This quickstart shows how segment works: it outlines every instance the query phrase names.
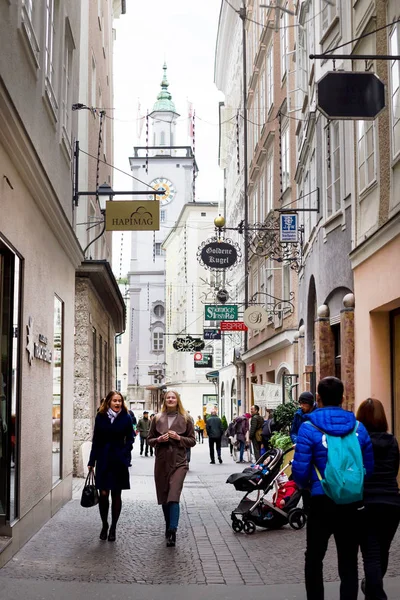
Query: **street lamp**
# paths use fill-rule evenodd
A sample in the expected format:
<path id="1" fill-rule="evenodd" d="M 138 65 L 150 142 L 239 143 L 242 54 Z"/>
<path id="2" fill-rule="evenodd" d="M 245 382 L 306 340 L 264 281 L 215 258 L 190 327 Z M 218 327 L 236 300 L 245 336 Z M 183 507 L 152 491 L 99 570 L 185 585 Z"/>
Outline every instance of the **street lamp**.
<path id="1" fill-rule="evenodd" d="M 109 201 L 113 201 L 114 192 L 110 185 L 105 182 L 97 188 L 97 194 L 101 213 L 104 215 L 106 211 L 107 195 Z"/>

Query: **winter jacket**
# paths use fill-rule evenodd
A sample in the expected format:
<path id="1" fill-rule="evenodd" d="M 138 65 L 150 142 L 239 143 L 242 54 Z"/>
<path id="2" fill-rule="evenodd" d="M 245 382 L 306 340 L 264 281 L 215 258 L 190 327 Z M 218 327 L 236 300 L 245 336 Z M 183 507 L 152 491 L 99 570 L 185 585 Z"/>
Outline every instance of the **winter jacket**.
<path id="1" fill-rule="evenodd" d="M 236 439 L 237 441 L 246 442 L 246 435 L 249 429 L 249 423 L 247 418 L 243 415 L 242 415 L 238 417 L 237 417 L 234 423 L 234 432 L 236 435 Z"/>
<path id="2" fill-rule="evenodd" d="M 224 432 L 222 425 L 221 419 L 215 415 L 211 415 L 213 416 L 208 417 L 206 421 L 206 429 L 208 437 L 214 439 L 221 438 Z"/>
<path id="3" fill-rule="evenodd" d="M 295 413 L 290 432 L 290 436 L 294 444 L 298 443 L 297 442 L 297 438 L 300 427 L 309 417 L 310 413 L 304 413 L 300 407 Z M 312 409 L 315 410 L 316 407 L 316 403 Z"/>
<path id="4" fill-rule="evenodd" d="M 399 470 L 399 447 L 396 439 L 392 434 L 373 432 L 370 435 L 374 456 L 374 469 L 371 477 L 365 481 L 364 488 L 364 500 L 366 504 L 394 504 L 400 507 L 400 497 L 399 490 L 396 478 Z"/>
<path id="5" fill-rule="evenodd" d="M 251 417 L 250 424 L 250 431 L 249 436 L 250 440 L 254 440 L 256 432 L 258 429 L 262 429 L 264 422 L 264 420 L 261 415 L 257 414 L 255 414 Z"/>
<path id="6" fill-rule="evenodd" d="M 323 434 L 319 429 L 332 436 L 343 436 L 351 432 L 356 427 L 356 419 L 353 413 L 338 407 L 328 406 L 314 411 L 308 414 L 308 420 L 303 423 L 298 432 L 296 448 L 292 466 L 292 474 L 294 480 L 300 488 L 311 488 L 311 495 L 325 495 L 315 469 L 315 464 L 323 479 L 327 460 L 327 447 L 323 443 Z M 360 423 L 357 430 L 358 439 L 361 447 L 367 478 L 372 474 L 374 462 L 371 440 L 364 426 Z"/>

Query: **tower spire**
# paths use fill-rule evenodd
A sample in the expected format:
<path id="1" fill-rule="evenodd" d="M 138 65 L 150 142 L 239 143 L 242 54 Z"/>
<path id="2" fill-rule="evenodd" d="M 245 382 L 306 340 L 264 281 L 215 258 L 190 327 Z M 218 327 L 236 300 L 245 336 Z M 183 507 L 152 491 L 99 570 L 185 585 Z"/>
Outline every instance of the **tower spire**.
<path id="1" fill-rule="evenodd" d="M 172 100 L 172 95 L 168 90 L 169 84 L 167 78 L 167 65 L 164 61 L 163 70 L 163 78 L 161 84 L 161 90 L 157 96 L 157 100 L 153 108 L 153 112 L 172 112 L 176 113 L 176 109 L 173 101 Z"/>

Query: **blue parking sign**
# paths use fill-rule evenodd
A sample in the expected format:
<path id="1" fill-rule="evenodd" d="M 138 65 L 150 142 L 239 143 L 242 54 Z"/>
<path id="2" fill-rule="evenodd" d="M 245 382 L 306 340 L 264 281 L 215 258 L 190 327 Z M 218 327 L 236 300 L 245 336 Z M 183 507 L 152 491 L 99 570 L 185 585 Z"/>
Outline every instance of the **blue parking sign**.
<path id="1" fill-rule="evenodd" d="M 298 242 L 298 213 L 280 213 L 280 242 Z"/>

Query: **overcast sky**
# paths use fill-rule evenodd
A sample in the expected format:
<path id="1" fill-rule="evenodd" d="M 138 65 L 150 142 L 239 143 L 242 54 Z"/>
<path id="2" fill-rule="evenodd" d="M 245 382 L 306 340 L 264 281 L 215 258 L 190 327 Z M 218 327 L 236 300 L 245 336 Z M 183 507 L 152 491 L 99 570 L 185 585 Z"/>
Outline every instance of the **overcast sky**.
<path id="1" fill-rule="evenodd" d="M 196 199 L 206 201 L 222 201 L 222 172 L 218 166 L 218 104 L 223 98 L 214 85 L 214 62 L 216 38 L 221 0 L 127 0 L 127 13 L 115 22 L 116 38 L 114 49 L 114 110 L 107 113 L 113 113 L 115 142 L 114 166 L 130 173 L 128 157 L 132 155 L 134 145 L 144 145 L 144 138 L 138 143 L 138 103 L 140 101 L 142 116 L 151 111 L 159 91 L 163 73 L 162 68 L 165 60 L 168 67 L 169 90 L 177 110 L 180 115 L 177 145 L 188 145 L 188 101 L 193 103 L 196 114 L 196 157 L 199 169 L 196 187 Z M 122 269 L 120 269 L 121 235 L 114 232 L 113 257 L 113 266 L 116 277 L 125 276 L 129 269 L 130 249 L 130 233 L 124 232 Z M 117 190 L 130 189 L 133 180 L 115 170 L 113 187 Z"/>

